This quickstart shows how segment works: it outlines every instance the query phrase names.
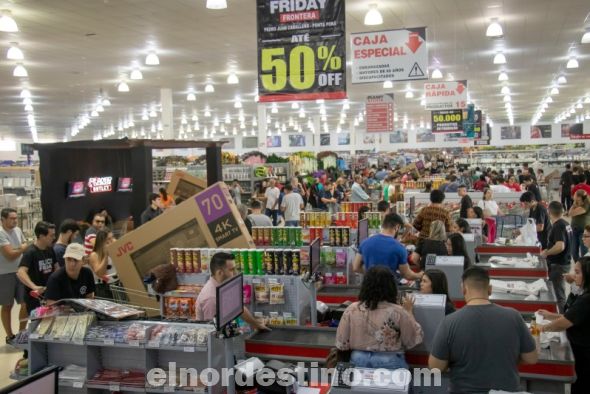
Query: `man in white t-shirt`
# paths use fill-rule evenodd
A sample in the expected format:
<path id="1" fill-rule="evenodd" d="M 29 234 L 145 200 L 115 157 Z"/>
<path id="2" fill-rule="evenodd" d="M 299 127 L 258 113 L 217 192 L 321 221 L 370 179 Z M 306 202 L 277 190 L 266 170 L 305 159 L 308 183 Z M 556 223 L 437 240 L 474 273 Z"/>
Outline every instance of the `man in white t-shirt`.
<path id="1" fill-rule="evenodd" d="M 21 321 L 20 326 L 20 330 L 25 329 L 26 325 L 27 311 L 24 302 L 24 287 L 21 282 L 17 279 L 16 273 L 23 254 L 28 247 L 23 232 L 17 225 L 17 214 L 16 210 L 9 208 L 4 208 L 0 213 L 1 226 L 0 229 L 0 299 L 1 311 L 0 313 L 3 326 L 7 336 L 6 341 L 7 344 L 11 343 L 15 337 L 12 328 L 11 313 L 12 307 L 15 301 L 22 306 L 19 315 Z"/>
<path id="2" fill-rule="evenodd" d="M 290 184 L 286 184 L 284 188 L 285 195 L 283 198 L 281 206 L 281 210 L 283 213 L 285 221 L 285 226 L 295 227 L 299 226 L 300 214 L 302 209 L 304 209 L 304 202 L 300 194 L 293 192 L 293 186 Z"/>
<path id="3" fill-rule="evenodd" d="M 272 218 L 273 226 L 276 226 L 278 221 L 279 205 L 280 190 L 276 186 L 276 179 L 270 179 L 268 186 L 265 192 L 266 204 L 266 215 Z"/>

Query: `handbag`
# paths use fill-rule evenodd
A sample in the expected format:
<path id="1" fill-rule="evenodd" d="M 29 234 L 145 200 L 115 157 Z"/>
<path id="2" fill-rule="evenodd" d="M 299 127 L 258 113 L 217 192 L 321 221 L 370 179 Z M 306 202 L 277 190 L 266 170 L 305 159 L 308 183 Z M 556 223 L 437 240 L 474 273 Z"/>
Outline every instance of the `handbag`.
<path id="1" fill-rule="evenodd" d="M 171 264 L 162 264 L 155 267 L 150 271 L 150 276 L 152 280 L 152 287 L 155 292 L 159 294 L 163 294 L 169 291 L 177 290 L 178 284 L 176 273 L 176 268 Z"/>

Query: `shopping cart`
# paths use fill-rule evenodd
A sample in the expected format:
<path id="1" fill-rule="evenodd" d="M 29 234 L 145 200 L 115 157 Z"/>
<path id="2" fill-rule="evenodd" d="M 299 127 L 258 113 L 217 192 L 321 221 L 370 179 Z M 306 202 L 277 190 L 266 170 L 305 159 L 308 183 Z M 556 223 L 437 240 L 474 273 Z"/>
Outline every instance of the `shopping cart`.
<path id="1" fill-rule="evenodd" d="M 101 297 L 95 297 L 95 299 L 99 299 L 109 301 L 113 301 L 117 303 L 122 305 L 126 305 L 135 309 L 143 310 L 147 315 L 153 315 L 153 311 L 154 312 L 160 313 L 160 309 L 156 308 L 152 308 L 133 304 L 130 302 L 129 295 L 133 296 L 134 299 L 141 299 L 152 300 L 155 293 L 151 289 L 151 287 L 148 288 L 148 295 L 144 292 L 130 289 L 128 289 L 122 286 L 121 282 L 117 282 L 110 285 L 110 289 L 113 296 L 112 299 Z"/>

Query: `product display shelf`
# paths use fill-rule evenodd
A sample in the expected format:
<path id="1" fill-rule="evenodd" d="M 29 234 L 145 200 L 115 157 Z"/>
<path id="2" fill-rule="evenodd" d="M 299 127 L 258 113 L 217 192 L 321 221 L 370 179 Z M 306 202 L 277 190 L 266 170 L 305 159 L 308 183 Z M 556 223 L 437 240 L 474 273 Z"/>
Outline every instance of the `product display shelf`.
<path id="1" fill-rule="evenodd" d="M 194 368 L 200 371 L 209 367 L 219 370 L 225 365 L 223 340 L 217 337 L 213 326 L 209 324 L 190 324 L 191 328 L 204 328 L 208 330 L 206 346 L 164 346 L 146 341 L 140 341 L 133 344 L 122 344 L 110 342 L 86 341 L 76 344 L 69 342 L 35 338 L 30 338 L 29 345 L 29 366 L 31 374 L 37 372 L 50 365 L 55 365 L 63 367 L 72 364 L 87 368 L 86 376 L 84 381 L 60 380 L 60 392 L 85 393 L 92 393 L 102 391 L 139 392 L 209 392 L 213 394 L 221 393 L 223 389 L 219 386 L 190 390 L 167 387 L 150 387 L 146 384 L 141 387 L 128 386 L 120 382 L 105 382 L 105 384 L 87 383 L 100 369 L 107 369 L 141 371 L 145 373 L 154 368 L 161 368 L 168 372 L 169 363 L 175 362 L 177 368 Z M 151 329 L 157 325 L 174 325 L 178 323 L 151 321 L 136 321 L 150 327 L 145 335 L 149 337 Z M 124 324 L 116 322 L 100 322 L 99 325 L 113 325 Z M 236 344 L 238 351 L 241 343 L 238 337 Z M 188 324 L 182 323 L 183 327 Z"/>

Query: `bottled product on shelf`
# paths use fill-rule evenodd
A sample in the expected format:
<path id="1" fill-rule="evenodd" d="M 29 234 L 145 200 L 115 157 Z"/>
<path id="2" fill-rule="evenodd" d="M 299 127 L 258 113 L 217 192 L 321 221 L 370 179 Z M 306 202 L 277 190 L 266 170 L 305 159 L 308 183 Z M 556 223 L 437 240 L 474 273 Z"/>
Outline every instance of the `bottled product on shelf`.
<path id="1" fill-rule="evenodd" d="M 344 226 L 356 229 L 358 225 L 358 212 L 339 212 L 336 214 L 335 223 L 333 223 L 337 226 Z"/>
<path id="2" fill-rule="evenodd" d="M 254 243 L 258 246 L 302 246 L 304 242 L 303 243 L 302 235 L 303 231 L 302 227 L 252 227 L 252 236 Z"/>
<path id="3" fill-rule="evenodd" d="M 300 212 L 300 225 L 303 227 L 323 227 L 332 225 L 332 215 L 328 212 Z"/>
<path id="4" fill-rule="evenodd" d="M 209 262 L 212 255 L 209 249 L 174 248 L 170 248 L 170 263 L 174 265 L 179 273 L 204 273 L 208 272 Z"/>

